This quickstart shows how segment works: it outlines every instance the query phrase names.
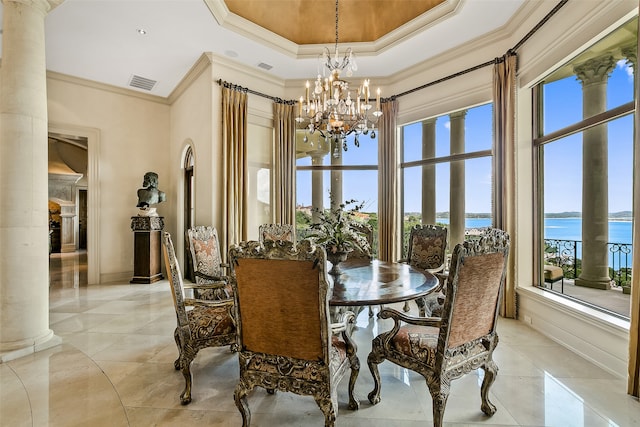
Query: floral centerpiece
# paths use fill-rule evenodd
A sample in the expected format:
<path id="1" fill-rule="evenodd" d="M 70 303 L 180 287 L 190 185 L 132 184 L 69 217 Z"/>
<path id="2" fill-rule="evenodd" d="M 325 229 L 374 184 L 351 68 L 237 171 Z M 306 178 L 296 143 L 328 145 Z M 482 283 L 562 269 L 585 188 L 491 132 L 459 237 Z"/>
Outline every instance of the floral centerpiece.
<path id="1" fill-rule="evenodd" d="M 316 243 L 325 247 L 327 254 L 327 258 L 332 264 L 331 274 L 340 274 L 338 263 L 347 260 L 348 253 L 356 249 L 364 253 L 369 254 L 371 249 L 369 242 L 364 234 L 360 231 L 363 224 L 363 222 L 358 219 L 357 214 L 363 207 L 364 203 L 359 203 L 355 200 L 350 200 L 340 204 L 336 209 L 322 210 L 316 210 L 319 214 L 319 221 L 310 225 L 311 233 L 307 236 Z"/>

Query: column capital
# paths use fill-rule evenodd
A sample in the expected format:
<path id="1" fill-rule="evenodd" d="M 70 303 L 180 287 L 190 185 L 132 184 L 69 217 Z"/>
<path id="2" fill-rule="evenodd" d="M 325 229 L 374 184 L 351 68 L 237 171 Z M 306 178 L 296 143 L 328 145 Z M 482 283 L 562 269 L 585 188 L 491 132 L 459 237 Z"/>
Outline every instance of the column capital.
<path id="1" fill-rule="evenodd" d="M 437 119 L 437 117 L 433 117 L 433 118 L 426 119 L 421 121 L 422 125 L 430 125 L 435 123 Z"/>
<path id="2" fill-rule="evenodd" d="M 20 3 L 28 6 L 32 6 L 37 8 L 46 14 L 65 1 L 63 0 L 0 0 L 3 4 L 14 3 Z"/>
<path id="3" fill-rule="evenodd" d="M 629 64 L 633 67 L 634 71 L 636 70 L 637 62 L 637 46 L 636 44 L 632 44 L 630 45 L 624 46 L 620 49 L 622 56 L 626 59 L 628 64 Z"/>
<path id="4" fill-rule="evenodd" d="M 464 109 L 464 110 L 457 111 L 449 114 L 451 120 L 452 119 L 457 119 L 464 118 L 467 114 L 468 110 Z"/>
<path id="5" fill-rule="evenodd" d="M 611 53 L 602 56 L 590 59 L 578 65 L 574 66 L 574 72 L 583 85 L 584 86 L 603 83 L 607 81 L 609 75 L 615 67 L 616 61 Z"/>

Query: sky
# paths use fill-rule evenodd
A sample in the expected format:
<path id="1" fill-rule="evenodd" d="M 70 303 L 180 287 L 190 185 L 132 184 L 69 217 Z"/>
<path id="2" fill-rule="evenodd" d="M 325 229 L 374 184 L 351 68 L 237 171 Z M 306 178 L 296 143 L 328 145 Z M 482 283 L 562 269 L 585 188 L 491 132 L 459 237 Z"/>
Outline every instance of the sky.
<path id="1" fill-rule="evenodd" d="M 544 148 L 545 212 L 581 211 L 582 189 L 582 134 L 578 133 L 560 140 L 546 144 Z M 608 123 L 609 159 L 609 212 L 631 210 L 632 201 L 631 196 L 633 145 L 633 116 L 629 115 Z M 546 134 L 582 120 L 582 83 L 574 76 L 544 85 L 544 130 Z M 465 161 L 465 203 L 467 213 L 491 213 L 491 157 L 485 157 Z M 468 110 L 465 120 L 465 151 L 470 152 L 491 149 L 492 137 L 492 104 L 486 104 Z M 370 212 L 377 211 L 378 205 L 377 171 L 344 171 L 343 176 L 343 196 L 344 200 L 355 199 L 365 204 L 364 211 Z M 633 100 L 633 74 L 631 69 L 624 61 L 620 61 L 610 75 L 607 87 L 607 110 Z M 377 140 L 366 136 L 360 136 L 360 147 L 355 147 L 351 135 L 348 139 L 348 151 L 342 151 L 342 165 L 376 165 L 378 161 Z M 421 212 L 421 167 L 404 169 L 404 212 Z M 403 162 L 419 160 L 421 156 L 421 122 L 404 126 L 404 138 L 405 150 L 402 156 Z M 436 212 L 449 211 L 449 165 L 443 163 L 436 166 Z M 449 115 L 436 119 L 436 157 L 449 155 L 450 148 L 449 139 L 450 126 Z M 311 205 L 311 171 L 302 171 L 297 173 L 297 204 L 302 205 Z M 323 172 L 325 185 L 324 192 L 325 206 L 329 206 L 329 192 L 330 172 Z M 310 165 L 312 160 L 308 157 L 298 161 L 298 165 Z M 310 135 L 310 144 L 318 145 L 318 135 Z M 327 155 L 325 162 L 330 165 L 330 159 Z"/>

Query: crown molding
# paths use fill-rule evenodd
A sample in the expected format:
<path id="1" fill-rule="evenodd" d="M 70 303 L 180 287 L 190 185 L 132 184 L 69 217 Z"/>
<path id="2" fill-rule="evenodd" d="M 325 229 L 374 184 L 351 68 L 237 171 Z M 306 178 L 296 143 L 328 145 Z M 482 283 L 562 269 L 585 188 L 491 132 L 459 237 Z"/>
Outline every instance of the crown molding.
<path id="1" fill-rule="evenodd" d="M 200 56 L 185 75 L 170 93 L 167 99 L 169 104 L 173 104 L 193 83 L 206 69 L 212 65 L 212 55 L 205 52 Z"/>
<path id="2" fill-rule="evenodd" d="M 118 94 L 120 95 L 133 97 L 162 104 L 169 104 L 168 99 L 167 98 L 155 95 L 147 94 L 132 90 L 115 86 L 65 74 L 52 71 L 47 71 L 47 79 L 51 79 L 86 87 Z"/>

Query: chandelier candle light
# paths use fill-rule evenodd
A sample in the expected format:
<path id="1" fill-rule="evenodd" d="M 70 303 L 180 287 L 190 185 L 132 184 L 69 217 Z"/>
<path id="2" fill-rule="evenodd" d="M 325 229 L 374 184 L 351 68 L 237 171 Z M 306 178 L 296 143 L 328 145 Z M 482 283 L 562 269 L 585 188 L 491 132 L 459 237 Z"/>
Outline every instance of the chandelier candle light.
<path id="1" fill-rule="evenodd" d="M 377 89 L 375 111 L 370 103 L 370 82 L 366 78 L 353 95 L 348 82 L 341 79 L 341 72 L 345 70 L 347 77 L 351 77 L 353 72 L 357 70 L 354 55 L 351 48 L 347 49 L 344 57 L 340 61 L 338 46 L 338 0 L 336 0 L 335 20 L 336 32 L 335 52 L 332 58 L 329 48 L 325 48 L 324 54 L 320 55 L 319 62 L 322 61 L 323 75 L 326 67 L 330 72 L 329 78 L 318 75 L 312 92 L 309 81 L 306 82 L 305 97 L 300 96 L 297 122 L 300 129 L 304 129 L 312 134 L 318 131 L 321 136 L 332 143 L 334 156 L 339 156 L 340 145 L 347 152 L 346 136 L 354 133 L 354 146 L 359 147 L 359 136 L 370 134 L 371 138 L 375 138 L 375 125 L 382 114 L 380 102 L 380 88 Z M 308 139 L 306 132 L 303 141 L 307 143 Z"/>

